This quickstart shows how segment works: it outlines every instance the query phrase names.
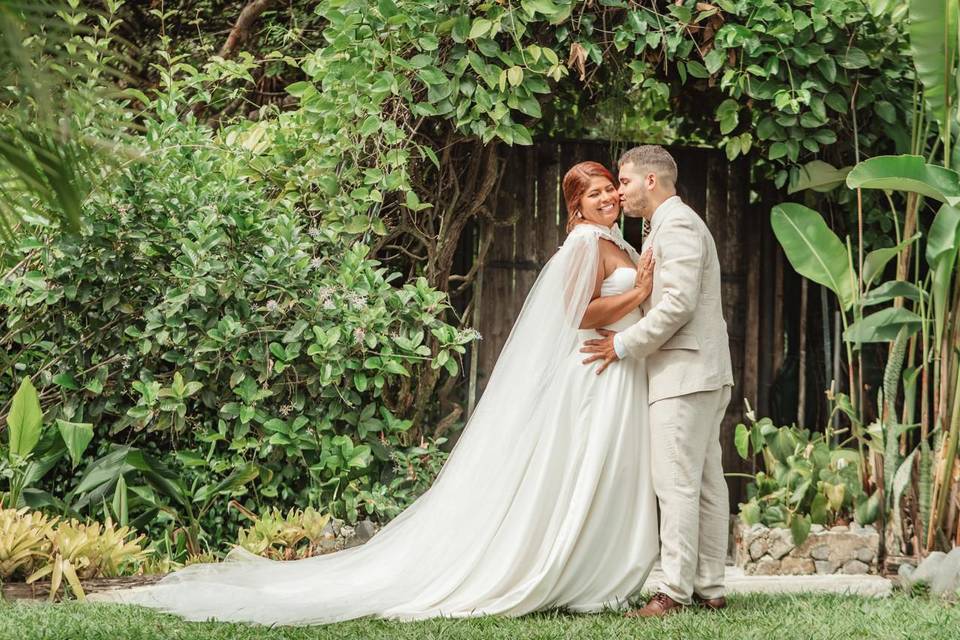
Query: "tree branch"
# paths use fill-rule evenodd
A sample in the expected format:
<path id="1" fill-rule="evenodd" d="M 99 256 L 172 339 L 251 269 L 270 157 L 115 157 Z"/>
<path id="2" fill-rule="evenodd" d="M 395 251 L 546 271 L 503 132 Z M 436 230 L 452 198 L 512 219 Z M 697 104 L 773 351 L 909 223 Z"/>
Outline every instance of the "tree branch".
<path id="1" fill-rule="evenodd" d="M 219 52 L 219 57 L 228 58 L 233 54 L 238 45 L 248 37 L 250 29 L 259 16 L 275 4 L 275 0 L 253 0 L 244 7 Z"/>

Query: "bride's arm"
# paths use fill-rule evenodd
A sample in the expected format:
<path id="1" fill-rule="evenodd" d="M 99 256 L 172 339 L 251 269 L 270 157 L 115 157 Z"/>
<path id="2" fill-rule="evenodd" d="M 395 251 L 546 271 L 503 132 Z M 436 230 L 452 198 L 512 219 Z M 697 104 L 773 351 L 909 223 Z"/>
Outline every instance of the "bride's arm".
<path id="1" fill-rule="evenodd" d="M 635 287 L 629 291 L 616 295 L 599 297 L 592 299 L 587 308 L 580 326 L 581 329 L 592 329 L 612 324 L 625 316 L 640 305 L 650 294 L 650 287 Z"/>
<path id="2" fill-rule="evenodd" d="M 632 289 L 621 294 L 610 296 L 600 296 L 598 284 L 594 297 L 588 305 L 580 325 L 580 329 L 592 329 L 609 325 L 619 320 L 635 309 L 648 298 L 652 290 L 652 281 L 653 263 L 651 255 L 647 254 L 641 258 L 640 271 L 636 286 Z"/>

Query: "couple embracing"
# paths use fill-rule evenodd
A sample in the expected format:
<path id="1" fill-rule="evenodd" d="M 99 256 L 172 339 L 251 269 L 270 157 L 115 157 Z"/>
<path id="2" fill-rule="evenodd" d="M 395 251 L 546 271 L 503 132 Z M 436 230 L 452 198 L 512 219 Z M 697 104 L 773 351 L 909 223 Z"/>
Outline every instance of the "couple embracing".
<path id="1" fill-rule="evenodd" d="M 271 624 L 318 624 L 368 616 L 410 620 L 442 616 L 517 615 L 555 607 L 582 612 L 629 608 L 659 555 L 663 577 L 656 596 L 625 615 L 652 618 L 693 606 L 716 609 L 724 606 L 724 570 L 728 531 L 728 495 L 721 465 L 720 424 L 730 397 L 733 376 L 720 296 L 721 275 L 714 241 L 702 219 L 676 195 L 677 165 L 668 152 L 657 145 L 629 149 L 620 159 L 618 180 L 598 162 L 577 163 L 564 177 L 563 190 L 568 212 L 567 239 L 538 275 L 473 414 L 432 487 L 366 544 L 332 554 L 288 562 L 264 559 L 237 548 L 221 563 L 191 565 L 152 586 L 115 592 L 101 598 L 153 607 L 196 620 L 214 619 Z M 625 241 L 616 225 L 622 209 L 626 216 L 643 218 L 647 232 L 640 252 Z"/>

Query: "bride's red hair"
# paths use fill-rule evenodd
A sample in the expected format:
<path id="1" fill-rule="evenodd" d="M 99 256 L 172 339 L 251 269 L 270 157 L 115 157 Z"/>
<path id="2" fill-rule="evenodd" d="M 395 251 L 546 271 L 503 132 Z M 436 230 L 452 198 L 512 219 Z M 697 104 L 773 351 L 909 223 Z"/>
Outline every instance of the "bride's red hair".
<path id="1" fill-rule="evenodd" d="M 579 223 L 576 215 L 580 201 L 589 186 L 591 178 L 604 177 L 616 187 L 616 180 L 610 171 L 600 163 L 592 161 L 586 161 L 577 164 L 570 168 L 563 178 L 562 187 L 568 213 L 566 231 L 568 232 Z"/>

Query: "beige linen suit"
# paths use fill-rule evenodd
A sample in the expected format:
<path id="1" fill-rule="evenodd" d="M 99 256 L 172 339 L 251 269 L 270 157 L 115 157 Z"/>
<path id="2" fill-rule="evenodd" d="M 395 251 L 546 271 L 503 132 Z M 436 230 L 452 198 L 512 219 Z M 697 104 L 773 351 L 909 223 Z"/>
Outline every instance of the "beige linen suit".
<path id="1" fill-rule="evenodd" d="M 727 333 L 721 305 L 721 274 L 714 239 L 700 217 L 676 195 L 663 203 L 654 214 L 645 248 L 652 245 L 656 264 L 651 295 L 643 305 L 644 317 L 620 334 L 620 343 L 627 357 L 646 358 L 649 389 L 652 467 L 654 486 L 661 508 L 661 565 L 665 577 L 660 589 L 679 603 L 689 604 L 694 593 L 707 599 L 723 596 L 729 513 L 728 494 L 721 464 L 720 424 L 728 403 L 733 382 Z"/>

